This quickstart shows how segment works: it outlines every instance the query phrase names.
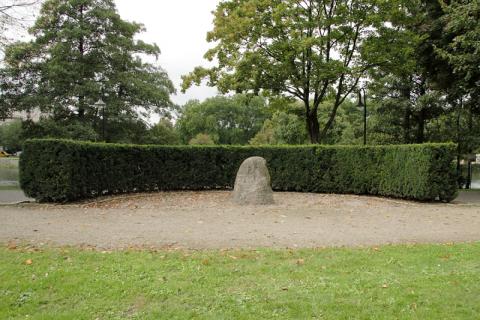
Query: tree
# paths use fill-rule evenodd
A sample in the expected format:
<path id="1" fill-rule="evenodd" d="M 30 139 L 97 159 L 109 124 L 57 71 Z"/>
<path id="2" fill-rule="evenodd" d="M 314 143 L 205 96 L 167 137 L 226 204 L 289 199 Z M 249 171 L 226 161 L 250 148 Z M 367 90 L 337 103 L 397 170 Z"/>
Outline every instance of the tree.
<path id="1" fill-rule="evenodd" d="M 97 132 L 101 132 L 98 137 L 103 141 L 128 144 L 144 144 L 148 143 L 149 135 L 148 131 L 149 127 L 148 123 L 142 119 L 135 118 L 129 115 L 121 114 L 120 115 L 108 117 L 108 121 L 100 121 L 97 126 Z"/>
<path id="2" fill-rule="evenodd" d="M 330 130 L 325 139 L 326 143 L 334 145 L 334 144 L 347 145 L 359 145 L 363 144 L 364 128 L 364 116 L 363 108 L 359 108 L 357 100 L 347 99 L 342 106 L 336 118 L 331 130 Z M 327 101 L 320 106 L 320 110 L 328 110 L 333 103 L 333 100 Z M 372 104 L 369 100 L 367 111 L 371 115 L 372 108 Z"/>
<path id="3" fill-rule="evenodd" d="M 246 144 L 260 129 L 267 116 L 267 111 L 266 102 L 264 98 L 245 95 L 236 95 L 232 97 L 219 96 L 205 100 L 204 102 L 194 101 L 190 101 L 184 106 L 177 123 L 177 127 L 184 143 L 188 143 L 193 138 L 199 134 L 208 134 L 213 141 L 218 144 Z"/>
<path id="4" fill-rule="evenodd" d="M 463 156 L 472 152 L 479 147 L 478 132 L 476 125 L 480 112 L 477 101 L 480 97 L 480 73 L 478 67 L 480 62 L 479 55 L 480 25 L 479 21 L 480 13 L 480 5 L 478 1 L 465 1 L 461 0 L 443 1 L 428 0 L 423 2 L 419 8 L 424 21 L 416 28 L 424 35 L 425 40 L 419 50 L 419 64 L 423 66 L 430 86 L 445 97 L 444 109 L 448 112 L 431 126 L 436 140 L 453 141 L 458 144 L 457 168 L 460 173 L 460 163 Z"/>
<path id="5" fill-rule="evenodd" d="M 480 96 L 480 70 L 478 66 L 480 65 L 480 1 L 456 1 L 451 1 L 450 5 L 444 7 L 444 14 L 439 19 L 443 28 L 442 31 L 443 38 L 448 40 L 442 43 L 435 48 L 440 57 L 447 60 L 458 79 L 457 85 L 461 86 L 468 94 Z"/>
<path id="6" fill-rule="evenodd" d="M 369 74 L 371 82 L 367 88 L 372 102 L 377 105 L 375 117 L 371 119 L 373 135 L 370 140 L 374 142 L 389 143 L 410 143 L 414 142 L 421 143 L 425 142 L 425 129 L 426 123 L 433 115 L 427 107 L 418 103 L 425 95 L 432 94 L 427 82 L 426 69 L 420 62 L 421 51 L 427 51 L 425 45 L 427 37 L 419 26 L 426 24 L 431 21 L 425 18 L 425 6 L 422 2 L 415 0 L 404 0 L 387 12 L 391 27 L 383 26 L 378 29 L 378 37 L 368 43 L 368 55 L 364 58 L 375 61 L 382 58 L 385 62 L 369 70 Z"/>
<path id="7" fill-rule="evenodd" d="M 200 133 L 193 138 L 189 141 L 189 145 L 215 145 L 215 142 L 208 134 Z"/>
<path id="8" fill-rule="evenodd" d="M 0 126 L 0 146 L 2 146 L 4 150 L 8 152 L 13 153 L 17 152 L 21 150 L 24 139 L 22 136 L 22 125 L 21 121 L 16 120 L 14 121 Z"/>
<path id="9" fill-rule="evenodd" d="M 332 126 L 340 106 L 355 89 L 364 72 L 372 66 L 362 59 L 363 42 L 371 37 L 376 37 L 376 28 L 387 23 L 381 19 L 382 8 L 377 8 L 376 1 L 326 0 L 315 1 L 279 0 L 228 0 L 220 3 L 215 12 L 214 29 L 208 35 L 208 40 L 217 44 L 204 55 L 210 61 L 216 59 L 219 65 L 209 69 L 198 67 L 191 73 L 183 77 L 183 91 L 207 78 L 210 86 L 217 86 L 221 92 L 233 91 L 272 94 L 285 94 L 300 99 L 304 104 L 306 123 L 311 142 L 317 143 L 323 140 Z M 326 121 L 321 129 L 318 119 L 319 106 L 332 91 L 335 99 Z"/>
<path id="10" fill-rule="evenodd" d="M 180 136 L 176 129 L 170 120 L 166 118 L 162 118 L 159 123 L 155 125 L 149 129 L 148 133 L 147 144 L 168 145 L 178 145 L 181 141 Z"/>
<path id="11" fill-rule="evenodd" d="M 304 124 L 298 116 L 284 112 L 277 112 L 273 114 L 272 118 L 266 120 L 262 128 L 253 139 L 250 140 L 250 144 L 254 145 L 281 144 L 288 144 L 293 145 L 306 144 L 308 136 Z"/>
<path id="12" fill-rule="evenodd" d="M 381 77 L 377 77 L 375 82 L 370 87 L 371 101 L 376 105 L 372 130 L 378 133 L 381 138 L 380 140 L 373 139 L 381 144 L 382 140 L 389 143 L 423 143 L 428 141 L 428 136 L 427 127 L 430 121 L 451 110 L 451 106 L 446 101 L 444 95 L 439 91 L 432 88 L 427 82 L 425 74 L 422 75 L 421 68 L 418 67 L 409 75 L 395 73 L 390 70 L 384 69 L 385 72 Z"/>
<path id="13" fill-rule="evenodd" d="M 144 30 L 141 24 L 125 21 L 121 19 L 112 0 L 48 0 L 43 4 L 39 17 L 30 32 L 34 40 L 15 44 L 7 48 L 5 61 L 6 67 L 0 73 L 0 92 L 3 108 L 28 110 L 37 107 L 50 114 L 55 119 L 75 119 L 83 123 L 89 123 L 96 128 L 103 113 L 107 114 L 107 120 L 117 117 L 137 118 L 139 107 L 147 112 L 166 113 L 174 107 L 169 97 L 174 91 L 174 86 L 163 69 L 153 64 L 143 62 L 140 56 L 158 57 L 160 51 L 157 45 L 135 40 L 136 35 Z M 106 104 L 106 110 L 97 110 L 94 105 L 101 97 Z"/>
<path id="14" fill-rule="evenodd" d="M 30 120 L 21 123 L 21 136 L 23 140 L 28 139 L 55 138 L 59 138 L 86 141 L 98 141 L 98 136 L 94 129 L 87 124 L 81 123 L 77 121 L 57 121 L 53 119 L 43 118 L 38 122 L 34 122 Z"/>

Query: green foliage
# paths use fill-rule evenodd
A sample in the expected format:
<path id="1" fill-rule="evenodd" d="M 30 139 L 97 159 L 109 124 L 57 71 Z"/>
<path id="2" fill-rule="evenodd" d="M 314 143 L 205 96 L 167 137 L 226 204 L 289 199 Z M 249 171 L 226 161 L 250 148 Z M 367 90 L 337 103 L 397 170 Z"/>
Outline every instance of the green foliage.
<path id="1" fill-rule="evenodd" d="M 256 134 L 254 138 L 251 139 L 249 143 L 252 145 L 272 145 L 279 144 L 275 136 L 275 131 L 273 127 L 272 121 L 269 119 L 267 119 L 264 124 L 260 131 Z"/>
<path id="2" fill-rule="evenodd" d="M 389 75 L 378 79 L 375 83 L 371 85 L 369 93 L 371 97 L 370 110 L 372 117 L 369 119 L 371 123 L 369 134 L 371 135 L 369 141 L 375 144 L 388 144 L 392 143 L 396 144 L 417 142 L 415 143 L 422 143 L 428 141 L 437 141 L 431 139 L 431 134 L 428 128 L 429 124 L 433 121 L 439 119 L 441 115 L 451 111 L 451 106 L 446 102 L 444 97 L 437 91 L 428 88 L 423 78 L 413 75 L 407 79 L 402 79 L 395 76 Z M 449 140 L 453 140 L 451 134 Z"/>
<path id="3" fill-rule="evenodd" d="M 471 92 L 476 91 L 477 96 L 480 92 L 479 88 L 480 82 L 480 71 L 478 67 L 480 64 L 480 2 L 477 0 L 472 1 L 451 1 L 450 5 L 445 7 L 445 13 L 440 19 L 443 25 L 443 37 L 451 40 L 442 46 L 436 48 L 441 57 L 446 59 L 452 67 L 455 75 L 458 77 L 462 85 L 467 92 Z"/>
<path id="4" fill-rule="evenodd" d="M 184 143 L 188 143 L 193 138 L 202 133 L 207 134 L 218 144 L 225 144 L 232 145 L 247 144 L 250 139 L 258 132 L 266 118 L 266 103 L 264 98 L 238 94 L 232 97 L 220 96 L 208 99 L 201 103 L 197 101 L 190 101 L 184 106 L 177 123 L 177 127 Z"/>
<path id="5" fill-rule="evenodd" d="M 149 112 L 166 113 L 174 107 L 168 96 L 174 92 L 174 88 L 165 71 L 156 65 L 144 62 L 139 56 L 157 58 L 161 51 L 156 44 L 148 44 L 135 38 L 144 30 L 143 25 L 122 20 L 117 11 L 113 0 L 48 0 L 43 3 L 41 12 L 30 32 L 33 41 L 15 43 L 7 48 L 4 63 L 5 67 L 0 70 L 0 106 L 2 115 L 6 110 L 30 110 L 36 108 L 50 113 L 55 119 L 70 120 L 77 119 L 94 127 L 105 112 L 109 119 L 122 116 L 137 119 L 139 106 Z M 101 97 L 106 104 L 106 110 L 98 110 L 94 105 Z"/>
<path id="6" fill-rule="evenodd" d="M 271 118 L 266 120 L 262 128 L 250 142 L 253 145 L 267 145 L 286 144 L 295 145 L 307 143 L 308 135 L 304 121 L 300 120 L 304 117 L 304 111 L 298 101 L 294 102 L 282 99 L 270 102 L 268 108 L 272 114 Z M 324 144 L 358 145 L 362 143 L 363 131 L 363 110 L 357 107 L 357 102 L 347 98 L 339 109 L 330 129 L 323 139 Z M 319 121 L 322 123 L 328 121 L 328 114 L 335 102 L 333 98 L 329 98 L 319 105 Z"/>
<path id="7" fill-rule="evenodd" d="M 169 119 L 162 118 L 159 123 L 150 128 L 148 132 L 147 142 L 148 144 L 165 145 L 176 145 L 180 144 L 181 140 L 179 134 Z"/>
<path id="8" fill-rule="evenodd" d="M 250 144 L 255 145 L 261 145 L 272 144 L 270 145 L 280 144 L 297 145 L 306 143 L 308 137 L 304 122 L 297 116 L 293 114 L 288 114 L 284 112 L 277 112 L 273 114 L 272 118 L 266 120 L 262 128 L 252 140 L 250 140 Z"/>
<path id="9" fill-rule="evenodd" d="M 96 141 L 98 138 L 97 134 L 93 128 L 86 124 L 81 123 L 77 121 L 65 122 L 67 121 L 56 121 L 52 119 L 46 118 L 39 121 L 40 122 L 26 121 L 22 123 L 21 134 L 23 139 L 59 138 L 84 141 Z"/>
<path id="10" fill-rule="evenodd" d="M 96 127 L 98 132 L 100 132 L 99 139 L 108 142 L 122 143 L 139 144 L 145 144 L 150 142 L 150 138 L 148 125 L 144 120 L 133 118 L 128 115 L 121 115 L 114 117 L 108 117 L 104 120 L 97 121 Z"/>
<path id="11" fill-rule="evenodd" d="M 42 118 L 39 122 L 27 121 L 23 122 L 21 135 L 23 139 L 35 139 L 50 138 L 67 139 L 85 141 L 112 141 L 118 143 L 143 144 L 180 144 L 180 140 L 177 132 L 169 120 L 163 119 L 156 125 L 151 128 L 142 120 L 132 118 L 128 116 L 117 116 L 113 118 L 100 119 L 94 123 L 94 127 L 87 123 L 76 120 L 56 120 L 52 118 Z"/>
<path id="12" fill-rule="evenodd" d="M 21 121 L 14 121 L 9 123 L 1 125 L 0 128 L 0 146 L 2 146 L 4 150 L 8 152 L 13 153 L 17 152 L 21 150 L 24 139 L 22 136 L 22 125 Z"/>
<path id="13" fill-rule="evenodd" d="M 197 135 L 189 141 L 189 145 L 215 145 L 215 142 L 208 134 L 200 133 Z"/>
<path id="14" fill-rule="evenodd" d="M 457 188 L 455 171 L 452 165 L 455 148 L 454 144 L 362 147 L 349 146 L 247 147 L 224 146 L 220 147 L 196 147 L 140 146 L 90 143 L 59 140 L 27 140 L 20 162 L 20 184 L 27 195 L 41 201 L 62 202 L 94 197 L 99 195 L 161 190 L 195 190 L 232 188 L 239 165 L 250 156 L 262 156 L 267 160 L 272 179 L 272 187 L 279 191 L 367 194 L 421 200 L 433 200 L 439 198 L 448 202 L 455 197 Z"/>
<path id="15" fill-rule="evenodd" d="M 356 145 L 363 144 L 363 108 L 358 107 L 358 102 L 351 99 L 346 99 L 342 105 L 337 111 L 337 115 L 331 126 L 331 130 L 324 136 L 324 143 L 332 145 L 338 144 L 345 145 Z M 334 104 L 334 100 L 328 99 L 319 106 L 320 114 L 320 123 L 328 120 L 328 110 L 330 110 Z"/>
<path id="16" fill-rule="evenodd" d="M 298 99 L 303 102 L 307 128 L 312 144 L 323 140 L 333 124 L 339 107 L 356 88 L 360 79 L 366 70 L 379 63 L 378 59 L 368 62 L 363 59 L 363 45 L 371 38 L 377 38 L 377 28 L 385 28 L 389 17 L 385 12 L 382 2 L 366 0 L 354 1 L 341 0 L 337 1 L 257 0 L 230 0 L 221 2 L 214 13 L 214 28 L 208 35 L 208 40 L 216 45 L 204 55 L 209 61 L 216 60 L 218 65 L 209 69 L 198 67 L 191 73 L 183 77 L 183 90 L 206 79 L 209 85 L 216 86 L 222 92 L 251 92 L 255 94 L 262 92 L 268 95 L 287 95 Z M 328 111 L 328 118 L 321 128 L 317 117 L 320 105 L 331 92 L 334 97 L 334 103 Z"/>

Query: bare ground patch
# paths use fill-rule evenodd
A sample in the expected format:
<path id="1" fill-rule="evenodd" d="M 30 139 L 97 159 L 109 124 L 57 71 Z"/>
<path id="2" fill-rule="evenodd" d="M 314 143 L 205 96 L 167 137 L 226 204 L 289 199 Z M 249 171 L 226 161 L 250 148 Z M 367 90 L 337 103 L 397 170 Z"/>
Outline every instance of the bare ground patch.
<path id="1" fill-rule="evenodd" d="M 269 247 L 281 248 L 377 245 L 395 243 L 434 243 L 476 241 L 480 240 L 480 206 L 455 204 L 426 204 L 399 200 L 360 196 L 290 193 L 275 193 L 276 204 L 267 206 L 237 206 L 230 201 L 231 191 L 209 192 L 174 192 L 110 197 L 95 201 L 62 206 L 56 205 L 25 205 L 0 208 L 0 242 L 18 241 L 39 244 L 96 246 L 102 248 L 124 248 L 132 246 L 159 247 L 173 247 L 199 249 L 210 248 L 246 248 Z"/>

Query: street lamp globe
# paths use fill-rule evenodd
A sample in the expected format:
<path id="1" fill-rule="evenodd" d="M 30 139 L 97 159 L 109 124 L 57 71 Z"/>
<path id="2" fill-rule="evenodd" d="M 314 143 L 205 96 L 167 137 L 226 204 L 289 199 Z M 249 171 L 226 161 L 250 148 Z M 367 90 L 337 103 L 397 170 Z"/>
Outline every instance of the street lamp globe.
<path id="1" fill-rule="evenodd" d="M 102 99 L 100 99 L 93 105 L 98 109 L 103 108 L 101 109 L 105 108 L 106 104 L 105 103 Z"/>

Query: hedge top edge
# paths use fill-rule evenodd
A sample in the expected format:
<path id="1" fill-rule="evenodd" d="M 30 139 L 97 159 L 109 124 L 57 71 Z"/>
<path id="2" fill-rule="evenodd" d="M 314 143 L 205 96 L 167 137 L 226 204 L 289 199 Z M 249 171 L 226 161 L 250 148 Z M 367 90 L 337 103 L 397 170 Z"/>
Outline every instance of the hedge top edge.
<path id="1" fill-rule="evenodd" d="M 339 149 L 337 148 L 346 149 L 365 149 L 388 148 L 403 148 L 426 147 L 445 147 L 456 148 L 458 145 L 452 142 L 435 143 L 413 144 L 409 144 L 395 145 L 391 144 L 387 145 L 330 145 L 320 144 L 290 145 L 286 144 L 282 145 L 162 145 L 148 144 L 140 145 L 134 144 L 112 143 L 85 141 L 66 139 L 44 138 L 46 139 L 29 139 L 25 141 L 25 144 L 39 142 L 51 142 L 69 144 L 75 144 L 99 146 L 110 147 L 123 147 L 146 148 L 158 147 L 159 148 L 169 148 L 173 149 L 178 148 L 219 148 L 260 149 L 267 148 L 271 149 L 282 148 L 324 148 Z"/>

